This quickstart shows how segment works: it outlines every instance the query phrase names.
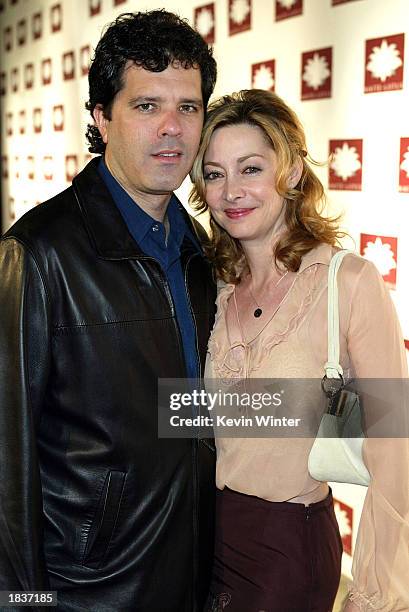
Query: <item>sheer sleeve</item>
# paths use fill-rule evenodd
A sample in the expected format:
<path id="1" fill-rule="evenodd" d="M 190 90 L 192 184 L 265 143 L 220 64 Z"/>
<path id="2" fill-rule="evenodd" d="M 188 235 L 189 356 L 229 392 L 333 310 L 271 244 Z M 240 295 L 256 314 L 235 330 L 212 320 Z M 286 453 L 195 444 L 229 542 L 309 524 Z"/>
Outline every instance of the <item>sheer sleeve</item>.
<path id="1" fill-rule="evenodd" d="M 409 610 L 409 465 L 408 400 L 406 392 L 402 397 L 400 424 L 400 435 L 392 437 L 368 437 L 364 443 L 364 459 L 371 477 L 361 517 L 352 568 L 353 583 L 349 597 L 361 611 L 401 612 Z M 361 270 L 354 275 L 354 286 L 350 292 L 351 299 L 349 324 L 347 332 L 348 352 L 357 378 L 377 378 L 377 385 L 381 379 L 400 379 L 407 390 L 407 361 L 402 335 L 392 300 L 382 278 L 371 263 L 360 260 Z M 364 407 L 364 413 L 370 412 L 371 406 Z"/>

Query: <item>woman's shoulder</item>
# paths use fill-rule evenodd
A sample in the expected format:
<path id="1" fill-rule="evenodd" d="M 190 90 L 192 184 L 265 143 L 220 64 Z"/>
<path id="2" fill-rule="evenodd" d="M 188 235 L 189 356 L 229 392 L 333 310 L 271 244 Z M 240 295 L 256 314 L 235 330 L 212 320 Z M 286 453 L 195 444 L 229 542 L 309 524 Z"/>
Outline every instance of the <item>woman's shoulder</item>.
<path id="1" fill-rule="evenodd" d="M 338 273 L 340 278 L 340 282 L 344 282 L 350 286 L 354 286 L 359 285 L 360 289 L 364 285 L 383 284 L 383 279 L 375 264 L 371 261 L 352 251 L 349 251 L 344 257 Z M 342 249 L 337 249 L 333 253 L 338 252 Z"/>

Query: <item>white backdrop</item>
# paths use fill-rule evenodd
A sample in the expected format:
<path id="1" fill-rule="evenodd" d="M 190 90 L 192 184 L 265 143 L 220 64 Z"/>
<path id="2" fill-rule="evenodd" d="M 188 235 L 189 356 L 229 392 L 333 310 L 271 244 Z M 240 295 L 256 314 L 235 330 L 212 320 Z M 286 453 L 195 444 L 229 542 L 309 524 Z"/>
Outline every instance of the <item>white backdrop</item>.
<path id="1" fill-rule="evenodd" d="M 87 65 L 104 25 L 121 12 L 164 7 L 189 19 L 213 45 L 220 72 L 215 95 L 255 86 L 275 90 L 298 112 L 305 126 L 311 155 L 323 163 L 333 154 L 330 164 L 317 170 L 329 192 L 330 212 L 344 212 L 345 227 L 352 237 L 357 250 L 375 262 L 392 292 L 409 349 L 409 240 L 405 240 L 409 216 L 409 85 L 408 64 L 409 0 L 227 0 L 204 1 L 68 0 L 0 0 L 1 40 L 0 82 L 3 222 L 5 228 L 28 209 L 66 187 L 89 158 L 84 133 L 89 117 L 83 106 L 87 98 Z M 346 552 L 352 552 L 363 494 L 360 487 L 335 486 L 337 510 Z M 190 184 L 187 180 L 178 192 L 185 204 Z M 350 557 L 345 554 L 344 571 L 349 573 Z"/>

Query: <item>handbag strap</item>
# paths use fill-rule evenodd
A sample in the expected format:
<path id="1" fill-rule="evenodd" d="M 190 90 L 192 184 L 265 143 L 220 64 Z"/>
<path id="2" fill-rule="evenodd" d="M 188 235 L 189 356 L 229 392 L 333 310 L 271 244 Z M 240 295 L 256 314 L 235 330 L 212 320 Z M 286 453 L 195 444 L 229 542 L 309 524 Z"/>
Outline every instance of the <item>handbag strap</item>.
<path id="1" fill-rule="evenodd" d="M 337 273 L 344 257 L 349 253 L 354 253 L 354 251 L 345 249 L 339 251 L 332 257 L 329 268 L 328 277 L 328 360 L 324 365 L 325 373 L 327 378 L 342 378 L 343 370 L 339 362 L 340 353 L 339 336 L 339 303 L 338 294 Z"/>

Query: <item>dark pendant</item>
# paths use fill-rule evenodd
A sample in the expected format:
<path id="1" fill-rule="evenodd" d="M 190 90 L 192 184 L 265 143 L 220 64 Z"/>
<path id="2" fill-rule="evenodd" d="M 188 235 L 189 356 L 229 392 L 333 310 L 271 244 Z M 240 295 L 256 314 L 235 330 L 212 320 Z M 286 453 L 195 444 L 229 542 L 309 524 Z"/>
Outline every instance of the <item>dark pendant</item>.
<path id="1" fill-rule="evenodd" d="M 262 310 L 261 308 L 257 308 L 256 310 L 255 308 L 254 314 L 253 312 L 255 318 L 259 318 L 262 314 Z"/>

